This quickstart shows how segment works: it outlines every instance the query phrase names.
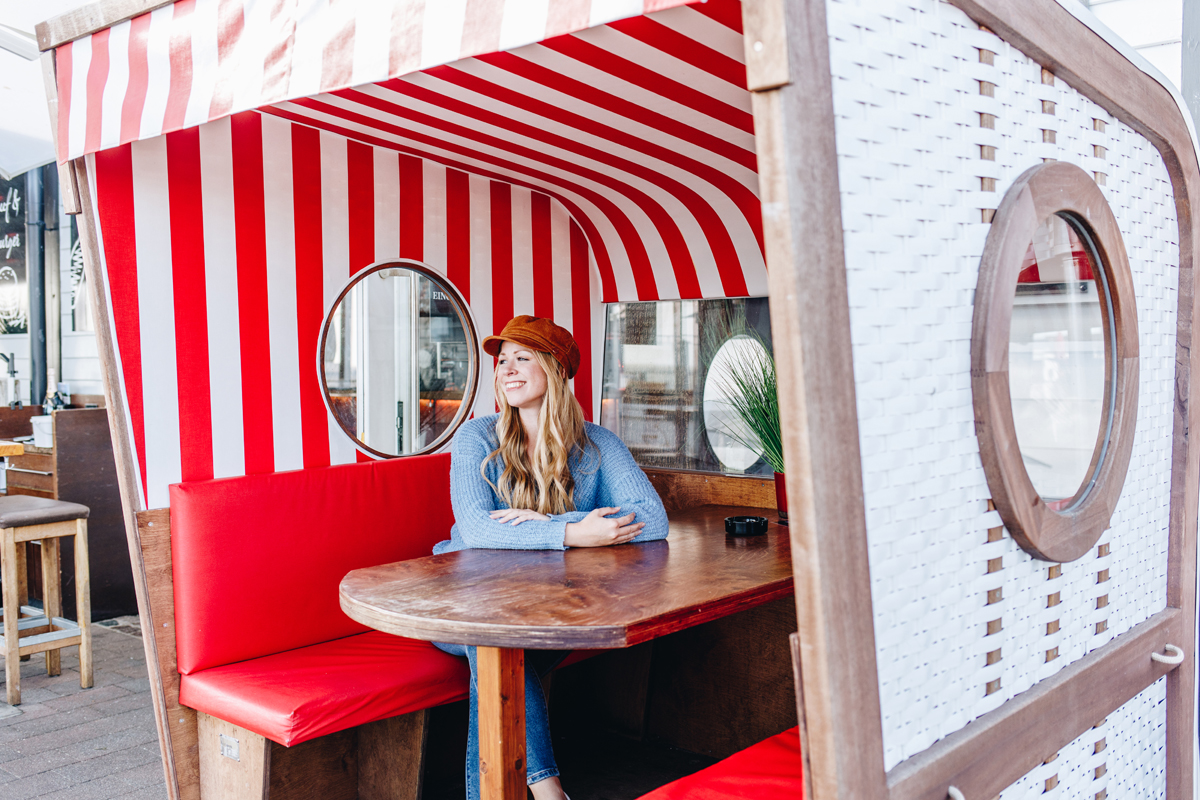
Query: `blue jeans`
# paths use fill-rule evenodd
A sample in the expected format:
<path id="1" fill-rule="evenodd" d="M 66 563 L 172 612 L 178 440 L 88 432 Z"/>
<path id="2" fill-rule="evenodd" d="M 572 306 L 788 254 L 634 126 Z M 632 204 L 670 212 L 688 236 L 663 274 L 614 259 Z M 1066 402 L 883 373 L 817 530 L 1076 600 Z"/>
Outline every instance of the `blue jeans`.
<path id="1" fill-rule="evenodd" d="M 560 775 L 553 754 L 546 701 L 539 679 L 557 666 L 569 653 L 564 651 L 526 650 L 525 655 L 525 698 L 527 783 L 531 784 Z M 465 656 L 469 662 L 471 673 L 469 700 L 469 722 L 466 764 L 467 800 L 480 800 L 480 789 L 478 719 L 478 696 L 476 650 L 474 646 L 433 642 L 440 649 L 455 656 Z"/>

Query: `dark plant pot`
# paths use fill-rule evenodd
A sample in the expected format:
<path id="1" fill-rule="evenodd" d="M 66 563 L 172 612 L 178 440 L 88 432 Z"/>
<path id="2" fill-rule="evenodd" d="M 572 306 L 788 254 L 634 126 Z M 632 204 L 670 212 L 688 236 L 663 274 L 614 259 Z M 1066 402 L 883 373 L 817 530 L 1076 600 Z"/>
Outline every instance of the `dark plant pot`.
<path id="1" fill-rule="evenodd" d="M 775 489 L 778 512 L 778 522 L 782 525 L 788 525 L 788 515 L 785 473 L 774 472 L 775 484 Z"/>

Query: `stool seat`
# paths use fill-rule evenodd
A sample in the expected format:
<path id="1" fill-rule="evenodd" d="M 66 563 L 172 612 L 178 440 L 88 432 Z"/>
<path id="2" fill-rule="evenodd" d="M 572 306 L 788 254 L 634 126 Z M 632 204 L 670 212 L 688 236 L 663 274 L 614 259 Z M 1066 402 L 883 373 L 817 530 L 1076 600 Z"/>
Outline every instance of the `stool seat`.
<path id="1" fill-rule="evenodd" d="M 0 528 L 15 528 L 88 518 L 90 508 L 81 504 L 40 497 L 23 495 L 0 496 Z"/>

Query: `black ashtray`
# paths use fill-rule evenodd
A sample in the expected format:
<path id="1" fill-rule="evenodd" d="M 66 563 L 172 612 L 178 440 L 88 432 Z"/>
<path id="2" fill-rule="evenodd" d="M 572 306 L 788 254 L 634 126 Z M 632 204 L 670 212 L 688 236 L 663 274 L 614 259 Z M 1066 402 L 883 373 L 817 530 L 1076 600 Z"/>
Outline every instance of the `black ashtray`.
<path id="1" fill-rule="evenodd" d="M 752 536 L 766 534 L 768 527 L 768 519 L 760 516 L 732 516 L 725 518 L 725 529 L 727 534 L 738 536 Z"/>

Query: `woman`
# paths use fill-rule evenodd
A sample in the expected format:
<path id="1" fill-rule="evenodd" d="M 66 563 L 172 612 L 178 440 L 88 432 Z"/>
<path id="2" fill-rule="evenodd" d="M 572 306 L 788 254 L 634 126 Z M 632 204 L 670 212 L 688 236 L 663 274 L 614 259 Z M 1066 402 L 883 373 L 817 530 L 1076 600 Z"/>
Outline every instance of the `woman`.
<path id="1" fill-rule="evenodd" d="M 508 549 L 558 549 L 614 545 L 666 538 L 667 520 L 661 500 L 620 439 L 610 431 L 584 421 L 582 410 L 566 384 L 579 368 L 580 352 L 571 334 L 550 320 L 518 315 L 498 335 L 485 338 L 483 350 L 496 358 L 495 387 L 500 413 L 470 420 L 456 435 L 452 449 L 451 490 L 456 523 L 449 539 L 434 547 L 435 554 L 471 548 Z M 527 781 L 536 800 L 565 800 L 550 742 L 547 709 L 539 678 L 559 663 L 566 654 L 552 651 L 528 651 L 525 663 Z M 466 771 L 468 800 L 479 799 L 479 763 L 475 647 L 438 643 L 442 650 L 468 658 L 471 667 L 470 718 Z"/>

